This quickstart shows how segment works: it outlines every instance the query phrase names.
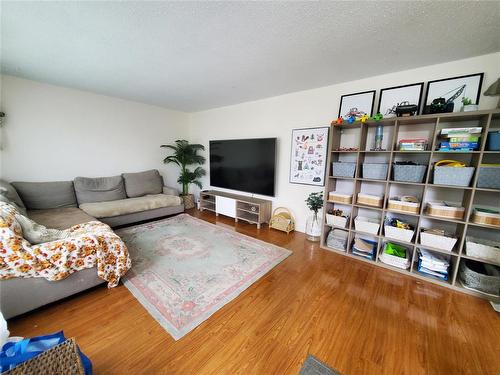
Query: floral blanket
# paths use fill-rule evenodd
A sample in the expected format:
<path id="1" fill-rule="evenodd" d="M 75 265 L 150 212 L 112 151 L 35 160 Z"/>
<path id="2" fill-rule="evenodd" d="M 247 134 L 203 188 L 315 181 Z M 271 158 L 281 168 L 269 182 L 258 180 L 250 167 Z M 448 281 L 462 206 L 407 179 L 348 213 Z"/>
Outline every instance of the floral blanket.
<path id="1" fill-rule="evenodd" d="M 131 262 L 126 245 L 106 224 L 96 221 L 74 226 L 66 230 L 70 235 L 64 239 L 36 245 L 32 245 L 22 237 L 22 228 L 15 219 L 16 209 L 11 205 L 0 202 L 0 279 L 7 279 L 17 277 L 27 278 L 32 277 L 42 277 L 52 281 L 62 280 L 77 271 L 97 266 L 97 275 L 108 282 L 108 288 L 118 285 L 120 277 L 124 275 L 131 266 Z"/>

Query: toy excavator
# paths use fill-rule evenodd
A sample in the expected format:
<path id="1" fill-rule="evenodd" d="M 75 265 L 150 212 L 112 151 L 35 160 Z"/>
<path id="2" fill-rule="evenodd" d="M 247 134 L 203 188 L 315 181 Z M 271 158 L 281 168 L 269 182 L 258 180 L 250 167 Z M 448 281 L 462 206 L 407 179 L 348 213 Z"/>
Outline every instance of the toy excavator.
<path id="1" fill-rule="evenodd" d="M 453 112 L 454 106 L 454 102 L 465 90 L 466 86 L 465 84 L 461 86 L 449 91 L 445 93 L 440 97 L 433 100 L 429 107 L 429 113 L 433 114 L 434 113 L 438 113 Z M 455 93 L 447 100 L 443 97 L 455 91 Z"/>

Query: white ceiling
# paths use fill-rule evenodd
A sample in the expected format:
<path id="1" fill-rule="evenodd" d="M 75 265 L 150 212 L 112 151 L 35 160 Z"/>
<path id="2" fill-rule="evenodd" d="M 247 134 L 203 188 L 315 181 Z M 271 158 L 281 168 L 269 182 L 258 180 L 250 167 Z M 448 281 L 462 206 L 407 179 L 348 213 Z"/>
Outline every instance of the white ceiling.
<path id="1" fill-rule="evenodd" d="M 2 1 L 2 69 L 3 73 L 186 111 L 195 111 L 238 103 L 400 70 L 500 51 L 500 2 L 85 2 L 17 2 Z"/>

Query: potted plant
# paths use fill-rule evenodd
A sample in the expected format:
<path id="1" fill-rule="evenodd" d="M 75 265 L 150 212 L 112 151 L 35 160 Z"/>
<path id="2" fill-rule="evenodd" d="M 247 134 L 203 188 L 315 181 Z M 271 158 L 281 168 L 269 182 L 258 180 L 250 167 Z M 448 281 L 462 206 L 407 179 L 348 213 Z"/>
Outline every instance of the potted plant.
<path id="1" fill-rule="evenodd" d="M 188 169 L 188 166 L 193 165 L 200 165 L 204 164 L 205 160 L 204 156 L 198 155 L 198 151 L 202 151 L 205 149 L 203 145 L 199 144 L 191 144 L 185 140 L 176 140 L 174 145 L 161 145 L 161 147 L 168 148 L 174 151 L 173 155 L 168 156 L 162 161 L 166 164 L 173 163 L 179 166 L 181 170 L 177 182 L 182 185 L 182 192 L 181 197 L 183 200 L 186 209 L 194 208 L 195 204 L 194 195 L 189 193 L 189 185 L 194 184 L 201 189 L 202 185 L 199 179 L 206 174 L 205 170 L 202 167 L 198 166 L 192 171 Z"/>
<path id="2" fill-rule="evenodd" d="M 467 97 L 463 97 L 462 100 L 463 108 L 462 106 L 462 111 L 466 112 L 469 111 L 477 111 L 478 109 L 478 105 L 474 104 L 472 104 L 472 100 L 471 99 Z"/>
<path id="3" fill-rule="evenodd" d="M 306 200 L 306 203 L 311 212 L 306 222 L 306 237 L 308 240 L 316 242 L 320 240 L 321 232 L 321 225 L 320 220 L 318 214 L 319 210 L 323 207 L 323 192 L 317 192 L 315 193 L 311 193 Z"/>

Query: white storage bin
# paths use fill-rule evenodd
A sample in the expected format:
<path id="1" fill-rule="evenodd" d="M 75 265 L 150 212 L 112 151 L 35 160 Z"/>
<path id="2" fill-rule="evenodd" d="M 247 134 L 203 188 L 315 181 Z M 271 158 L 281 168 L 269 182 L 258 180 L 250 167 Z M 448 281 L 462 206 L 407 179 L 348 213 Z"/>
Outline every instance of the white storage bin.
<path id="1" fill-rule="evenodd" d="M 395 227 L 388 225 L 384 225 L 385 235 L 385 237 L 393 239 L 407 242 L 411 242 L 412 239 L 415 231 L 413 230 L 409 230 Z"/>
<path id="2" fill-rule="evenodd" d="M 451 251 L 455 245 L 458 239 L 454 237 L 443 236 L 422 231 L 420 233 L 420 243 L 424 246 L 428 246 L 447 251 Z"/>
<path id="3" fill-rule="evenodd" d="M 366 218 L 367 217 L 357 216 L 354 221 L 356 230 L 372 234 L 377 235 L 379 230 L 380 224 L 380 220 L 378 219 Z"/>
<path id="4" fill-rule="evenodd" d="M 500 263 L 500 242 L 497 242 L 485 239 L 481 239 L 469 236 L 467 236 L 465 250 L 466 254 L 470 256 L 492 261 Z"/>
<path id="5" fill-rule="evenodd" d="M 328 225 L 332 225 L 344 228 L 346 227 L 348 219 L 348 217 L 337 216 L 335 215 L 330 214 L 326 214 L 326 220 Z"/>

